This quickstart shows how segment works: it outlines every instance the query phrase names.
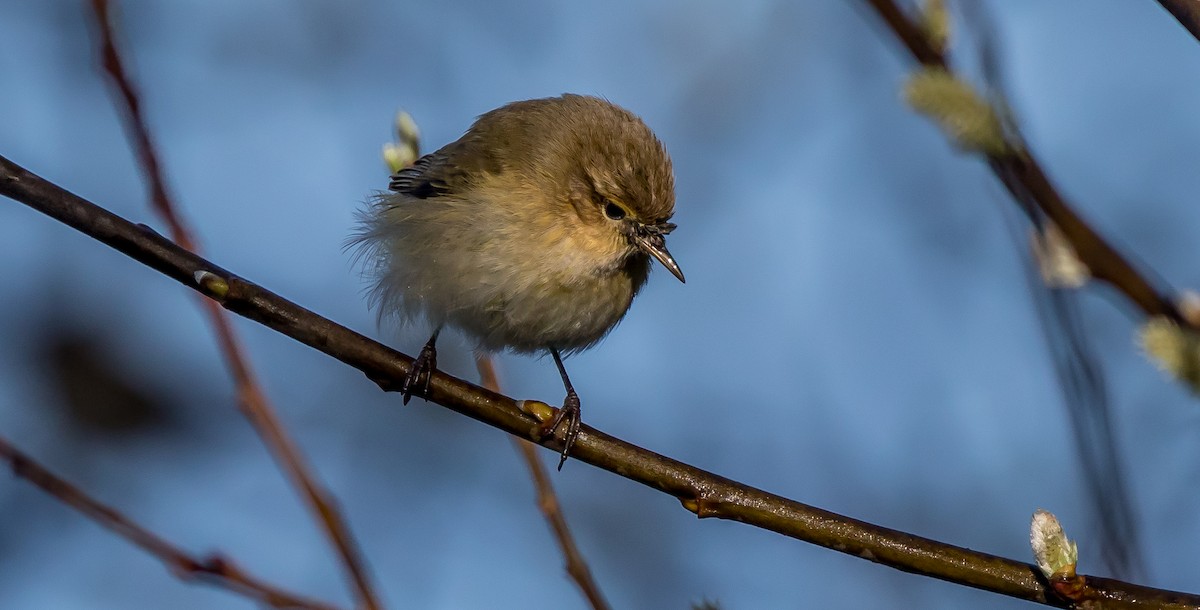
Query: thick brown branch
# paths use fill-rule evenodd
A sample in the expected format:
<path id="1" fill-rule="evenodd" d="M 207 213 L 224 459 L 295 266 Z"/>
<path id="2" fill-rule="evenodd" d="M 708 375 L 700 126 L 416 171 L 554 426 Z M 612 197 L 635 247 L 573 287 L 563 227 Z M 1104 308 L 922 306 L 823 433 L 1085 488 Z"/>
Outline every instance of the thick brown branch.
<path id="1" fill-rule="evenodd" d="M 892 567 L 1010 596 L 1060 607 L 1070 605 L 1049 591 L 1036 566 L 958 547 L 862 522 L 790 500 L 716 475 L 628 443 L 585 425 L 574 447 L 572 457 L 673 496 L 699 516 L 735 520 Z M 46 181 L 0 156 L 0 193 L 70 226 L 221 303 L 226 309 L 262 324 L 361 371 L 385 390 L 395 390 L 410 370 L 412 358 L 324 318 L 183 249 L 144 226 L 131 223 Z M 536 420 L 522 412 L 515 400 L 438 372 L 432 380 L 429 400 L 519 437 L 559 450 L 558 439 L 538 437 Z M 1148 588 L 1112 580 L 1088 578 L 1089 594 L 1103 599 L 1124 600 L 1131 608 L 1200 608 L 1200 596 Z"/>
<path id="2" fill-rule="evenodd" d="M 564 558 L 566 571 L 579 588 L 594 610 L 607 610 L 609 606 L 593 577 L 587 562 L 578 547 L 570 530 L 553 485 L 532 443 L 514 436 L 513 441 L 515 447 L 522 456 L 533 480 L 539 509 L 550 526 Z M 476 363 L 482 386 L 496 393 L 500 392 L 499 382 L 492 359 L 486 355 L 476 355 Z"/>
<path id="3" fill-rule="evenodd" d="M 185 580 L 196 579 L 240 594 L 272 607 L 315 610 L 334 610 L 333 606 L 294 594 L 260 580 L 244 572 L 235 563 L 216 553 L 203 558 L 196 558 L 142 527 L 114 509 L 99 502 L 51 472 L 14 447 L 5 438 L 0 438 L 0 459 L 8 462 L 15 475 L 28 481 L 65 504 L 73 508 L 157 558 L 174 574 Z"/>
<path id="4" fill-rule="evenodd" d="M 240 408 L 312 511 L 332 542 L 362 604 L 369 610 L 376 610 L 381 607 L 367 574 L 365 562 L 331 494 L 319 484 L 280 421 L 260 385 L 228 317 L 214 301 L 203 299 L 203 303 L 236 386 Z M 173 240 L 186 250 L 198 252 L 197 242 L 187 229 L 169 195 L 161 164 L 141 110 L 141 103 L 115 44 L 108 0 L 92 0 L 95 20 L 100 33 L 102 62 L 118 93 L 127 130 L 136 150 L 154 209 L 167 223 Z"/>
<path id="5" fill-rule="evenodd" d="M 1018 202 L 1032 201 L 1040 211 L 1057 226 L 1095 278 L 1106 282 L 1123 294 L 1148 316 L 1163 315 L 1182 325 L 1191 326 L 1181 315 L 1174 302 L 1160 291 L 1072 209 L 1054 186 L 1031 153 L 1021 151 L 1010 154 L 989 157 L 989 165 Z M 950 70 L 946 59 L 928 40 L 917 24 L 906 16 L 893 0 L 867 0 L 916 61 L 928 66 Z"/>
<path id="6" fill-rule="evenodd" d="M 1160 5 L 1174 16 L 1178 22 L 1196 38 L 1200 41 L 1200 0 L 1158 0 Z"/>

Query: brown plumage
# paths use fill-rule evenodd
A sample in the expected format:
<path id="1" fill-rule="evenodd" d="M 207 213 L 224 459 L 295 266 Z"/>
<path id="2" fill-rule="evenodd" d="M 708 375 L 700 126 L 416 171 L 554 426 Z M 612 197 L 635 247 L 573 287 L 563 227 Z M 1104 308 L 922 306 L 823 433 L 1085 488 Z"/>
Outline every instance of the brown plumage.
<path id="1" fill-rule="evenodd" d="M 390 192 L 378 195 L 364 213 L 357 242 L 375 264 L 373 297 L 382 317 L 395 314 L 407 320 L 426 318 L 435 330 L 404 388 L 405 398 L 428 385 L 428 374 L 435 366 L 437 331 L 447 325 L 460 329 L 483 351 L 551 352 L 569 393 L 549 432 L 566 417 L 569 423 L 563 458 L 578 431 L 578 402 L 559 357 L 595 345 L 620 321 L 649 275 L 650 257 L 657 259 L 682 281 L 683 276 L 665 246 L 664 236 L 673 229 L 674 185 L 670 159 L 662 144 L 638 117 L 600 98 L 567 94 L 560 97 L 515 102 L 482 115 L 463 136 L 391 177 Z"/>

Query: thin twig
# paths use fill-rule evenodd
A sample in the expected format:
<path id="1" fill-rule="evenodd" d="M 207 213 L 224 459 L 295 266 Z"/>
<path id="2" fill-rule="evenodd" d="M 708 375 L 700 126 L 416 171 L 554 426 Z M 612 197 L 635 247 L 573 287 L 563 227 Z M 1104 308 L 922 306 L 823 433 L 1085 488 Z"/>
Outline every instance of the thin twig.
<path id="1" fill-rule="evenodd" d="M 571 457 L 673 496 L 697 516 L 734 520 L 891 567 L 1001 594 L 1057 607 L 1071 607 L 1049 589 L 1037 566 L 943 543 L 838 515 L 739 483 L 636 446 L 584 425 L 572 452 Z M 143 225 L 136 225 L 41 178 L 0 156 L 0 193 L 76 229 L 220 303 L 226 309 L 275 330 L 359 370 L 385 390 L 398 391 L 414 359 L 322 317 L 185 250 Z M 559 438 L 539 435 L 539 422 L 523 412 L 515 400 L 437 371 L 432 377 L 428 400 L 484 423 L 560 452 Z M 1086 577 L 1089 596 L 1131 608 L 1200 609 L 1200 595 L 1165 591 L 1109 579 Z"/>
<path id="2" fill-rule="evenodd" d="M 288 435 L 257 380 L 242 346 L 225 312 L 211 300 L 203 299 L 202 303 L 209 317 L 228 368 L 235 381 L 239 407 L 311 509 L 333 544 L 362 605 L 369 610 L 377 610 L 381 607 L 370 581 L 365 563 L 333 496 L 319 484 L 294 443 Z M 91 0 L 95 19 L 100 34 L 102 62 L 118 93 L 119 102 L 123 104 L 125 124 L 138 156 L 154 209 L 168 225 L 172 239 L 187 251 L 198 252 L 197 243 L 182 220 L 170 196 L 159 159 L 142 112 L 139 97 L 116 48 L 108 0 Z"/>
<path id="3" fill-rule="evenodd" d="M 557 495 L 545 468 L 536 452 L 535 445 L 529 441 L 513 436 L 512 440 L 525 462 L 535 485 L 538 507 L 553 532 L 565 560 L 565 570 L 580 589 L 594 610 L 607 610 L 609 606 L 605 599 L 573 537 L 561 508 Z M 477 354 L 475 359 L 482 387 L 500 394 L 500 385 L 492 358 L 484 354 Z"/>
<path id="4" fill-rule="evenodd" d="M 201 558 L 193 557 L 173 544 L 142 527 L 114 509 L 92 498 L 76 487 L 54 474 L 14 447 L 5 439 L 0 436 L 0 458 L 8 462 L 14 475 L 28 481 L 50 495 L 157 558 L 174 574 L 186 581 L 195 579 L 240 594 L 272 607 L 315 610 L 335 610 L 334 606 L 297 595 L 260 580 L 241 570 L 233 561 L 217 553 Z"/>
<path id="5" fill-rule="evenodd" d="M 1049 179 L 1031 152 L 1017 151 L 1010 154 L 988 157 L 990 167 L 1018 202 L 1031 202 L 1056 225 L 1095 278 L 1106 282 L 1124 295 L 1148 316 L 1163 315 L 1183 326 L 1200 329 L 1183 318 L 1173 300 L 1157 288 L 1071 208 Z M 944 55 L 931 45 L 920 27 L 906 15 L 893 0 L 867 0 L 906 48 L 916 61 L 924 65 L 949 70 L 949 65 Z"/>
<path id="6" fill-rule="evenodd" d="M 1160 5 L 1174 16 L 1178 22 L 1196 38 L 1200 41 L 1200 1 L 1196 0 L 1158 0 Z"/>

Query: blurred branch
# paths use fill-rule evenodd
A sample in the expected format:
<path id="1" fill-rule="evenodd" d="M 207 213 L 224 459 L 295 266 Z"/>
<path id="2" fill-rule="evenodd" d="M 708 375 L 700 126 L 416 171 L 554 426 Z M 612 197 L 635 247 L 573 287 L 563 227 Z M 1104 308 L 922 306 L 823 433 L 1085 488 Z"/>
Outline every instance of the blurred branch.
<path id="1" fill-rule="evenodd" d="M 12 446 L 6 439 L 0 437 L 0 458 L 8 462 L 15 476 L 25 479 L 45 492 L 87 516 L 97 523 L 151 554 L 168 567 L 172 573 L 184 580 L 197 579 L 240 594 L 272 607 L 315 610 L 334 610 L 333 606 L 317 601 L 307 599 L 264 582 L 242 571 L 235 563 L 219 554 L 211 554 L 203 558 L 196 558 L 130 520 L 112 508 L 94 500 L 76 487 L 55 475 Z"/>
<path id="2" fill-rule="evenodd" d="M 594 610 L 608 610 L 609 606 L 593 577 L 586 561 L 576 544 L 560 505 L 557 495 L 544 466 L 541 462 L 532 443 L 521 438 L 511 437 L 515 446 L 523 457 L 535 485 L 538 506 L 554 535 L 564 556 L 566 571 L 580 589 Z M 482 387 L 499 394 L 500 388 L 492 357 L 485 355 L 476 355 L 476 364 Z"/>
<path id="3" fill-rule="evenodd" d="M 1091 270 L 1077 257 L 1075 249 L 1054 223 L 1048 221 L 1029 195 L 1015 200 L 1016 205 L 1004 209 L 1006 219 L 1015 219 L 1014 237 L 1020 250 L 1032 247 L 1037 269 L 1027 266 L 1030 291 L 1059 383 L 1079 456 L 1084 487 L 1089 495 L 1099 537 L 1091 546 L 1098 549 L 1112 576 L 1130 580 L 1145 572 L 1140 550 L 1141 544 L 1134 506 L 1123 472 L 1114 433 L 1113 412 L 1101 360 L 1096 356 L 1078 316 L 1078 290 L 1092 279 Z M 959 149 L 985 153 L 998 160 L 1027 150 L 1006 100 L 1000 60 L 999 39 L 984 3 L 958 3 L 964 24 L 974 31 L 971 38 L 978 50 L 984 96 L 974 86 L 935 63 L 932 67 L 923 64 L 908 80 L 904 90 L 907 104 L 935 121 Z M 929 46 L 945 55 L 947 35 L 953 28 L 945 14 L 941 0 L 923 0 L 913 20 L 925 33 Z M 903 17 L 893 5 L 883 11 L 887 22 L 904 29 Z M 930 21 L 940 22 L 938 27 L 930 28 Z M 938 88 L 929 84 L 940 80 Z"/>
<path id="4" fill-rule="evenodd" d="M 1196 38 L 1200 41 L 1200 1 L 1196 0 L 1158 0 L 1159 4 L 1176 18 L 1176 20 Z"/>
<path id="5" fill-rule="evenodd" d="M 1002 97 L 998 103 L 986 102 L 986 113 L 1004 116 L 1006 129 L 998 129 L 1002 142 L 990 148 L 974 147 L 973 151 L 983 153 L 995 174 L 1008 189 L 1019 209 L 1035 227 L 1043 275 L 1035 280 L 1034 299 L 1069 414 L 1082 465 L 1084 485 L 1092 497 L 1103 540 L 1099 547 L 1108 566 L 1119 576 L 1143 573 L 1137 521 L 1117 455 L 1111 414 L 1112 410 L 1099 361 L 1088 346 L 1088 337 L 1079 325 L 1077 308 L 1068 293 L 1055 287 L 1079 287 L 1093 277 L 1107 282 L 1153 320 L 1161 316 L 1183 326 L 1179 302 L 1160 291 L 1074 212 L 1046 175 L 1019 135 Z M 916 74 L 938 73 L 975 94 L 972 86 L 954 74 L 939 40 L 926 35 L 921 14 L 910 17 L 892 0 L 869 0 L 872 7 L 922 68 Z M 978 3 L 966 3 L 982 36 L 984 79 L 994 86 L 999 80 L 994 37 Z M 1058 258 L 1052 261 L 1047 245 L 1056 244 Z M 1063 275 L 1065 263 L 1076 267 Z M 910 95 L 909 104 L 919 111 L 926 110 L 913 103 Z M 920 11 L 929 11 L 927 3 Z"/>
<path id="6" fill-rule="evenodd" d="M 905 571 L 1053 606 L 1069 608 L 1069 603 L 1050 591 L 1037 566 L 951 545 L 841 516 L 739 483 L 636 446 L 584 425 L 571 457 L 675 497 L 696 516 L 734 520 Z M 144 225 L 136 225 L 33 174 L 0 156 L 0 193 L 76 229 L 220 303 L 226 309 L 275 330 L 359 370 L 385 390 L 398 390 L 414 359 L 322 317 L 181 248 Z M 557 451 L 562 449 L 556 437 L 540 438 L 538 421 L 522 411 L 520 402 L 437 371 L 432 378 L 428 400 L 489 425 Z M 1200 608 L 1200 596 L 1154 589 L 1109 579 L 1084 577 L 1090 598 L 1129 608 Z"/>
<path id="7" fill-rule="evenodd" d="M 237 389 L 239 407 L 293 484 L 297 488 L 330 539 L 353 584 L 360 602 L 368 610 L 376 610 L 381 607 L 370 581 L 360 552 L 331 494 L 321 486 L 287 433 L 258 382 L 243 348 L 225 312 L 212 300 L 201 299 Z M 173 241 L 186 250 L 198 252 L 196 242 L 181 219 L 169 195 L 161 164 L 142 113 L 139 98 L 115 45 L 109 0 L 92 0 L 91 4 L 100 36 L 102 63 L 118 93 L 128 134 L 132 140 L 149 189 L 153 208 L 167 222 Z"/>
<path id="8" fill-rule="evenodd" d="M 1162 315 L 1185 327 L 1200 330 L 1185 320 L 1174 302 L 1157 289 L 1073 210 L 1051 182 L 1031 152 L 1021 147 L 1013 147 L 1007 153 L 987 155 L 988 162 L 996 175 L 1029 215 L 1036 213 L 1028 206 L 1032 205 L 1054 223 L 1074 248 L 1078 257 L 1088 268 L 1095 278 L 1106 282 L 1129 299 L 1148 316 Z M 918 24 L 907 16 L 893 0 L 867 0 L 910 53 L 915 60 L 927 67 L 951 71 L 947 58 L 931 44 Z"/>

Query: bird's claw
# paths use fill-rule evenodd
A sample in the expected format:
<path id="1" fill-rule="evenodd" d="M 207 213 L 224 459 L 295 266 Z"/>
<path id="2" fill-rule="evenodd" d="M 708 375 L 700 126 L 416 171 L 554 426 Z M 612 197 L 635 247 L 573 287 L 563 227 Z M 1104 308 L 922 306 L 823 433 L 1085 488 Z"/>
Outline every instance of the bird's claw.
<path id="1" fill-rule="evenodd" d="M 581 426 L 581 416 L 580 401 L 576 392 L 570 391 L 567 395 L 561 408 L 558 409 L 554 417 L 540 425 L 540 434 L 543 438 L 554 434 L 560 425 L 565 421 L 567 425 L 557 469 L 561 471 L 572 447 L 580 432 Z"/>
<path id="2" fill-rule="evenodd" d="M 401 386 L 402 402 L 406 406 L 414 393 L 424 397 L 428 396 L 432 375 L 436 368 L 436 349 L 432 342 L 424 346 L 412 365 Z"/>

